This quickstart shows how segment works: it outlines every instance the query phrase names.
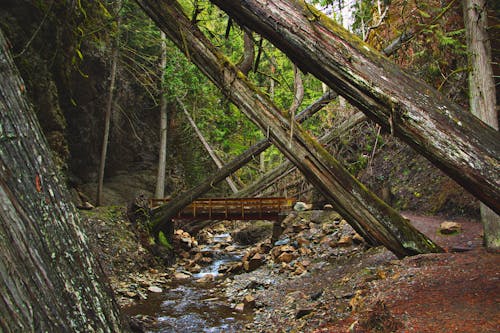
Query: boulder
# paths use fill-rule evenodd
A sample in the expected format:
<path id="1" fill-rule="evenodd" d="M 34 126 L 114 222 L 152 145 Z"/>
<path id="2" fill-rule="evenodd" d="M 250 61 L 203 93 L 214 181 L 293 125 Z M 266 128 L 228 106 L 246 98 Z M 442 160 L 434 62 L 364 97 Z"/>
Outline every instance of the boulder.
<path id="1" fill-rule="evenodd" d="M 294 257 L 293 253 L 288 252 L 284 252 L 277 258 L 278 262 L 286 263 L 290 263 L 294 258 Z"/>
<path id="2" fill-rule="evenodd" d="M 449 221 L 445 221 L 441 223 L 439 231 L 443 234 L 451 234 L 458 233 L 461 231 L 462 227 L 460 223 Z"/>
<path id="3" fill-rule="evenodd" d="M 161 288 L 157 286 L 150 286 L 148 289 L 148 291 L 155 293 L 161 293 L 163 291 L 162 288 Z"/>

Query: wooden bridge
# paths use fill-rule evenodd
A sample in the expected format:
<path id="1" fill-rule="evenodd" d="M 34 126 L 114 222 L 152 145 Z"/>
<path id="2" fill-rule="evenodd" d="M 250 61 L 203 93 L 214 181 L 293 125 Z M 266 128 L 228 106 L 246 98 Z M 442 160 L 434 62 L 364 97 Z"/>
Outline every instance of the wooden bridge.
<path id="1" fill-rule="evenodd" d="M 280 220 L 291 211 L 295 200 L 294 198 L 274 197 L 268 197 L 266 198 L 209 198 L 196 200 L 179 212 L 174 219 L 183 220 L 267 220 L 276 221 Z M 154 209 L 168 202 L 171 199 L 149 199 L 150 209 Z"/>

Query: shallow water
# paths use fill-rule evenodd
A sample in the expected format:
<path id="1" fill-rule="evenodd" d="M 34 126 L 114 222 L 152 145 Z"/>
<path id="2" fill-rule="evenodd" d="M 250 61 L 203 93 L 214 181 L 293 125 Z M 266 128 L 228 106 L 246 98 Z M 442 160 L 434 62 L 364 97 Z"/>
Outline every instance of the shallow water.
<path id="1" fill-rule="evenodd" d="M 253 317 L 252 313 L 241 313 L 233 310 L 230 303 L 216 286 L 217 281 L 206 283 L 196 283 L 195 280 L 209 274 L 216 276 L 221 265 L 242 259 L 239 254 L 224 254 L 215 252 L 213 262 L 208 266 L 203 268 L 201 272 L 195 275 L 190 279 L 179 281 L 174 281 L 166 285 L 162 293 L 150 293 L 147 299 L 141 301 L 125 310 L 126 314 L 131 316 L 138 315 L 147 315 L 155 317 L 158 322 L 156 329 L 150 332 L 239 332 Z M 215 240 L 222 239 L 226 235 L 222 235 Z"/>

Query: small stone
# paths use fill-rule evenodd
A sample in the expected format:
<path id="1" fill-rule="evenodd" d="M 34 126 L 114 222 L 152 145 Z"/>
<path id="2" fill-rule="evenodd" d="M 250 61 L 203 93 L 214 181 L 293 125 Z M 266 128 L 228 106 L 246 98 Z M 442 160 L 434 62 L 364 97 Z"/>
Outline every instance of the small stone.
<path id="1" fill-rule="evenodd" d="M 443 234 L 451 234 L 458 233 L 461 231 L 462 227 L 460 223 L 450 221 L 446 221 L 441 223 L 439 231 Z"/>
<path id="2" fill-rule="evenodd" d="M 290 242 L 290 238 L 284 238 L 279 240 L 274 243 L 275 246 L 279 246 L 288 244 Z"/>
<path id="3" fill-rule="evenodd" d="M 284 263 L 289 263 L 294 259 L 294 255 L 291 253 L 287 252 L 283 252 L 278 258 L 278 261 Z"/>
<path id="4" fill-rule="evenodd" d="M 177 280 L 182 280 L 189 279 L 190 277 L 190 275 L 184 273 L 178 272 L 174 274 L 174 278 Z"/>
<path id="5" fill-rule="evenodd" d="M 360 244 L 364 242 L 364 238 L 360 235 L 357 232 L 352 238 L 353 242 L 357 244 Z"/>
<path id="6" fill-rule="evenodd" d="M 353 241 L 352 237 L 348 235 L 345 235 L 344 237 L 343 235 L 337 243 L 338 246 L 342 247 L 346 247 L 352 245 L 352 241 Z"/>
<path id="7" fill-rule="evenodd" d="M 254 297 L 251 295 L 249 294 L 245 296 L 243 300 L 243 304 L 245 305 L 245 308 L 254 308 L 256 303 L 256 301 Z"/>
<path id="8" fill-rule="evenodd" d="M 136 292 L 131 291 L 127 291 L 124 293 L 127 297 L 132 298 L 136 298 L 134 297 L 138 296 Z"/>
<path id="9" fill-rule="evenodd" d="M 315 310 L 311 308 L 302 308 L 298 310 L 295 315 L 295 319 L 299 319 L 313 312 Z"/>
<path id="10" fill-rule="evenodd" d="M 148 289 L 148 291 L 155 293 L 161 293 L 163 291 L 162 288 L 155 286 L 150 286 Z"/>
<path id="11" fill-rule="evenodd" d="M 300 201 L 295 203 L 294 208 L 295 211 L 301 211 L 310 210 L 312 208 L 312 204 L 308 204 Z"/>
<path id="12" fill-rule="evenodd" d="M 324 210 L 331 210 L 335 209 L 333 207 L 333 205 L 329 204 L 325 204 L 323 207 Z"/>
<path id="13" fill-rule="evenodd" d="M 215 277 L 214 276 L 213 274 L 207 274 L 200 278 L 201 279 L 196 280 L 196 283 L 205 283 L 213 281 Z"/>
<path id="14" fill-rule="evenodd" d="M 236 247 L 233 245 L 229 245 L 231 246 L 227 246 L 225 249 L 225 251 L 230 252 L 232 252 L 236 250 Z"/>
<path id="15" fill-rule="evenodd" d="M 243 312 L 245 309 L 245 304 L 243 303 L 239 303 L 235 306 L 234 310 L 238 311 L 239 312 Z"/>

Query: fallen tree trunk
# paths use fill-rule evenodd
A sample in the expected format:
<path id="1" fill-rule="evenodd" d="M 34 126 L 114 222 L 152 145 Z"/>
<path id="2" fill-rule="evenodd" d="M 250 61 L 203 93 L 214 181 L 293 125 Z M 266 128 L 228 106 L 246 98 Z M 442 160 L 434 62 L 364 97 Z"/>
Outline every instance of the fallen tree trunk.
<path id="1" fill-rule="evenodd" d="M 280 49 L 305 72 L 311 73 L 324 82 L 375 121 L 410 145 L 427 158 L 435 165 L 496 212 L 500 214 L 500 181 L 498 169 L 500 164 L 500 135 L 461 107 L 447 99 L 432 87 L 404 72 L 379 53 L 311 6 L 300 0 L 258 0 L 234 1 L 210 0 L 240 24 L 260 34 Z"/>
<path id="2" fill-rule="evenodd" d="M 196 199 L 211 189 L 217 184 L 255 158 L 261 153 L 271 146 L 271 142 L 267 139 L 264 139 L 259 142 L 248 149 L 240 155 L 225 165 L 202 183 L 176 196 L 165 205 L 154 212 L 153 220 L 159 219 L 168 220 L 174 216 L 182 209 Z M 297 115 L 295 119 L 299 123 L 306 120 L 320 110 L 338 95 L 330 90 Z"/>
<path id="3" fill-rule="evenodd" d="M 266 173 L 256 181 L 238 192 L 233 196 L 242 197 L 250 197 L 258 194 L 274 184 L 282 175 L 286 175 L 295 166 L 288 160 Z M 336 138 L 349 130 L 366 119 L 366 117 L 362 112 L 358 112 L 331 131 L 319 139 L 319 142 L 324 145 L 329 143 Z"/>
<path id="4" fill-rule="evenodd" d="M 198 67 L 206 75 L 220 88 L 232 102 L 236 105 L 265 133 L 269 133 L 269 140 L 296 165 L 308 180 L 327 198 L 332 201 L 339 212 L 370 244 L 382 244 L 399 257 L 421 253 L 442 251 L 439 247 L 413 227 L 394 210 L 368 190 L 351 175 L 319 144 L 310 137 L 298 124 L 294 124 L 294 133 L 290 139 L 289 134 L 291 125 L 282 113 L 263 93 L 259 92 L 229 60 L 214 47 L 198 28 L 192 25 L 176 2 L 168 1 L 136 0 L 139 4 L 167 35 Z M 156 221 L 157 227 L 169 222 L 160 218 Z"/>

